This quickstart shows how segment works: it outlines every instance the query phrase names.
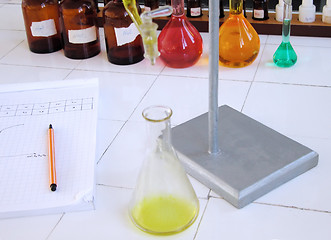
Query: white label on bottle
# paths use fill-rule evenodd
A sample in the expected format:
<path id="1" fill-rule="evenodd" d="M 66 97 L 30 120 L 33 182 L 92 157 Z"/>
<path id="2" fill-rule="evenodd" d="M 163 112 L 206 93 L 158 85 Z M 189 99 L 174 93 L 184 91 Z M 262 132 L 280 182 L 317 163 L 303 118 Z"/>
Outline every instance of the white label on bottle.
<path id="1" fill-rule="evenodd" d="M 117 46 L 121 46 L 134 41 L 139 34 L 139 32 L 137 28 L 133 22 L 128 28 L 114 28 L 117 42 Z"/>
<path id="2" fill-rule="evenodd" d="M 94 26 L 84 29 L 76 30 L 68 30 L 68 34 L 69 42 L 75 44 L 79 44 L 88 43 L 96 40 L 97 38 L 97 34 L 96 27 Z"/>
<path id="3" fill-rule="evenodd" d="M 191 8 L 190 14 L 191 12 L 191 16 L 200 16 L 201 14 L 201 8 L 199 7 L 195 8 Z"/>
<path id="4" fill-rule="evenodd" d="M 265 18 L 264 17 L 264 10 L 258 10 L 254 9 L 254 18 L 261 19 Z"/>
<path id="5" fill-rule="evenodd" d="M 49 19 L 47 20 L 42 21 L 38 22 L 32 22 L 31 27 L 30 26 L 32 36 L 37 37 L 47 37 L 55 35 L 57 32 L 55 24 L 54 19 Z"/>

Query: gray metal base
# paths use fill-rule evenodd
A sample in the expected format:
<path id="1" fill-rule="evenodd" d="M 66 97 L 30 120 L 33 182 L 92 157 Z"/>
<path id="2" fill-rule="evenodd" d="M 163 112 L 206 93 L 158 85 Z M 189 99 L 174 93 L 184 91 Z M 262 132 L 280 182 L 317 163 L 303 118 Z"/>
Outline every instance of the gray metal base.
<path id="1" fill-rule="evenodd" d="M 208 113 L 202 115 L 187 122 L 177 126 L 172 129 L 172 142 L 188 174 L 197 179 L 236 207 L 241 208 L 277 187 L 316 166 L 318 162 L 318 154 L 312 150 L 298 143 L 233 109 L 225 105 L 219 108 L 219 141 L 221 153 L 215 156 L 208 153 Z"/>

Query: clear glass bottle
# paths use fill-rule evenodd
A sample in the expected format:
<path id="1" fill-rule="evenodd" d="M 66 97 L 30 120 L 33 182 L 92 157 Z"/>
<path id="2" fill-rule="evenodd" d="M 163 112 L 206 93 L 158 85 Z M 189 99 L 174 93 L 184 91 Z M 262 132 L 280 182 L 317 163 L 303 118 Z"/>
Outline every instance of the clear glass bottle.
<path id="1" fill-rule="evenodd" d="M 164 61 L 167 66 L 174 68 L 184 68 L 189 67 L 195 64 L 199 59 L 202 53 L 203 49 L 203 43 L 201 35 L 198 31 L 187 19 L 184 12 L 184 0 L 172 0 L 173 13 L 170 19 L 166 25 L 162 30 L 158 38 L 158 47 L 160 54 L 160 58 Z"/>
<path id="2" fill-rule="evenodd" d="M 64 51 L 65 56 L 69 58 L 76 59 L 84 59 L 92 57 L 100 53 L 100 44 L 99 31 L 97 23 L 97 11 L 93 0 L 63 0 L 60 5 L 61 21 L 62 29 L 63 33 Z"/>
<path id="3" fill-rule="evenodd" d="M 170 120 L 172 113 L 171 108 L 160 106 L 153 106 L 143 110 L 143 116 L 146 120 L 147 132 L 146 154 L 130 204 L 129 209 L 130 216 L 136 226 L 144 231 L 155 234 L 170 234 L 182 231 L 191 225 L 195 220 L 199 211 L 199 202 L 192 186 L 171 144 L 171 131 Z"/>
<path id="4" fill-rule="evenodd" d="M 268 12 L 268 0 L 253 0 L 253 14 L 252 18 L 255 20 L 260 20 L 260 21 L 269 19 Z"/>
<path id="5" fill-rule="evenodd" d="M 144 0 L 144 10 L 146 11 L 150 11 L 158 8 L 159 6 L 159 0 Z"/>
<path id="6" fill-rule="evenodd" d="M 62 49 L 61 32 L 59 20 L 60 18 L 58 0 L 22 0 L 22 9 L 26 32 L 29 47 L 32 52 L 39 53 L 49 53 L 57 51 Z"/>
<path id="7" fill-rule="evenodd" d="M 196 17 L 201 17 L 202 15 L 201 0 L 188 0 L 187 3 L 187 17 L 198 18 Z"/>
<path id="8" fill-rule="evenodd" d="M 126 65 L 133 64 L 139 62 L 144 59 L 144 49 L 141 35 L 125 9 L 122 0 L 113 0 L 108 3 L 104 8 L 103 12 L 104 22 L 105 41 L 106 43 L 107 55 L 109 62 L 120 65 Z M 140 15 L 141 11 L 139 5 L 136 5 Z"/>
<path id="9" fill-rule="evenodd" d="M 297 55 L 294 50 L 290 42 L 290 25 L 292 17 L 292 0 L 284 0 L 284 13 L 283 17 L 282 36 L 282 42 L 278 48 L 277 49 L 273 56 L 273 60 L 276 65 L 283 68 L 292 66 L 296 63 L 297 59 Z"/>
<path id="10" fill-rule="evenodd" d="M 259 52 L 260 48 L 260 40 L 258 34 L 252 26 L 247 20 L 244 16 L 242 11 L 243 7 L 243 0 L 229 0 L 229 6 L 230 10 L 229 13 L 229 17 L 221 26 L 219 32 L 219 58 L 221 65 L 235 68 L 244 67 L 253 63 L 257 56 Z"/>

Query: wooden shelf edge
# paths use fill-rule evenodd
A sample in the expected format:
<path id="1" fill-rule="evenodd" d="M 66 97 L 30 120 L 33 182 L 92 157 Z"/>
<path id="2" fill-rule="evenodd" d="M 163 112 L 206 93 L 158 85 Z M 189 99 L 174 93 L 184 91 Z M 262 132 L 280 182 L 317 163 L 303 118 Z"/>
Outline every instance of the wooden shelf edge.
<path id="1" fill-rule="evenodd" d="M 300 36 L 323 37 L 331 37 L 331 24 L 327 24 L 322 22 L 322 15 L 316 15 L 316 21 L 312 23 L 303 23 L 298 20 L 298 14 L 293 13 L 291 24 L 291 36 Z M 247 19 L 252 25 L 254 27 L 258 34 L 275 35 L 282 35 L 282 23 L 275 20 L 275 13 L 269 13 L 269 19 L 264 21 L 257 21 L 252 19 L 252 13 L 248 11 L 247 15 Z M 198 18 L 188 18 L 191 23 L 201 32 L 208 32 L 208 11 L 203 11 L 203 16 Z M 153 20 L 159 25 L 159 31 L 163 28 L 169 20 L 169 17 L 161 17 Z M 101 6 L 100 10 L 101 10 L 98 14 L 98 23 L 99 27 L 103 27 L 102 8 Z M 228 16 L 228 12 L 225 12 L 225 17 L 220 19 L 220 26 L 226 20 Z"/>

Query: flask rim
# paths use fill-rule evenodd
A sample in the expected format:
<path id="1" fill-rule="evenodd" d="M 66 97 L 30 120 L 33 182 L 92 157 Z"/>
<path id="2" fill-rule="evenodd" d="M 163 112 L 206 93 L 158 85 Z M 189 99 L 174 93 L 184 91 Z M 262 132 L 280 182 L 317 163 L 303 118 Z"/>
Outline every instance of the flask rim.
<path id="1" fill-rule="evenodd" d="M 172 115 L 173 112 L 171 108 L 167 106 L 159 105 L 154 105 L 146 108 L 142 111 L 142 116 L 143 116 L 145 120 L 152 122 L 162 122 L 170 119 Z"/>

